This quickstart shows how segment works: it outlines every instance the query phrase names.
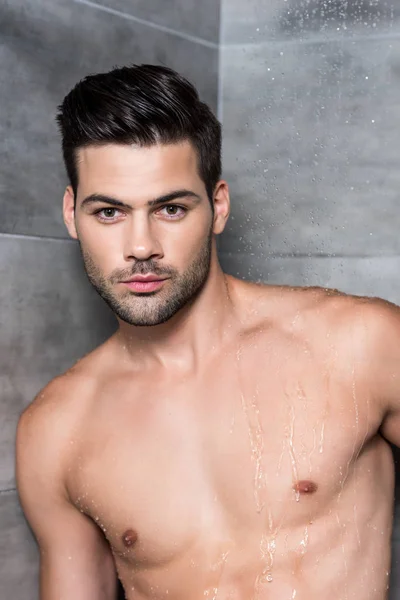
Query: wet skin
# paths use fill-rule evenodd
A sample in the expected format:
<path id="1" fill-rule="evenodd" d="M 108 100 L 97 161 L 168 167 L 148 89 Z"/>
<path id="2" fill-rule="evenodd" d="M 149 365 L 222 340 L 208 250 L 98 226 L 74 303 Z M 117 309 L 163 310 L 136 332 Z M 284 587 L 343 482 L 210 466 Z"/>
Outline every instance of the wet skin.
<path id="1" fill-rule="evenodd" d="M 387 595 L 394 479 L 392 453 L 380 430 L 385 418 L 385 406 L 372 397 L 368 372 L 372 369 L 359 354 L 365 301 L 320 290 L 254 285 L 228 277 L 231 296 L 241 317 L 219 347 L 213 348 L 195 373 L 136 370 L 126 356 L 117 334 L 82 360 L 58 381 L 69 393 L 59 416 L 68 432 L 63 454 L 65 484 L 71 503 L 103 531 L 128 600 L 217 598 L 221 600 L 254 598 L 280 600 L 383 600 Z"/>

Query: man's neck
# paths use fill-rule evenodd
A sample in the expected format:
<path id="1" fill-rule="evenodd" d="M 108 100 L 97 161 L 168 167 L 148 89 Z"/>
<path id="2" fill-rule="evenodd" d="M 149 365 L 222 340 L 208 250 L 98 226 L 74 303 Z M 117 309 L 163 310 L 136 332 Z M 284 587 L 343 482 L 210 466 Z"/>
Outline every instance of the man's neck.
<path id="1" fill-rule="evenodd" d="M 156 365 L 162 368 L 169 369 L 173 368 L 181 372 L 196 371 L 213 350 L 217 352 L 224 342 L 233 332 L 237 320 L 232 295 L 235 279 L 223 273 L 219 264 L 216 260 L 211 266 L 208 278 L 202 290 L 195 300 L 180 310 L 167 322 L 159 325 L 148 327 L 133 326 L 121 321 L 119 330 L 116 336 L 116 341 L 130 357 L 141 364 L 145 368 L 152 368 Z"/>

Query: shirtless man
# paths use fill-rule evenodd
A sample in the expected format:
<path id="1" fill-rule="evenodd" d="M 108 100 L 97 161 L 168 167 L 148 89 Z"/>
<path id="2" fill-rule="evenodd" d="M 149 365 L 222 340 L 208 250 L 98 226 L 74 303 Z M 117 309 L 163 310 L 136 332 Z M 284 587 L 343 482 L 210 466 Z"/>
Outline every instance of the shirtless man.
<path id="1" fill-rule="evenodd" d="M 386 301 L 345 295 L 332 290 L 252 284 L 224 274 L 218 262 L 215 236 L 223 231 L 229 212 L 228 185 L 220 177 L 220 125 L 187 81 L 167 69 L 143 64 L 85 78 L 63 101 L 58 117 L 63 137 L 64 156 L 71 184 L 65 190 L 63 212 L 70 236 L 79 240 L 88 278 L 115 313 L 120 327 L 110 339 L 49 383 L 21 415 L 17 435 L 17 481 L 22 506 L 40 546 L 40 600 L 115 600 L 117 575 L 129 600 L 255 600 L 382 600 L 387 597 L 393 508 L 394 472 L 390 442 L 400 445 L 400 309 Z"/>

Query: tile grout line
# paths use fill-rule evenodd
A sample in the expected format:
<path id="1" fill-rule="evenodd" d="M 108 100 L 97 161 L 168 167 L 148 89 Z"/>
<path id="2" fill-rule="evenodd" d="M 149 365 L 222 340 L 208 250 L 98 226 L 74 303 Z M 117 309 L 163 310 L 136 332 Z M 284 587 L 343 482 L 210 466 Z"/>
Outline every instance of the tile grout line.
<path id="1" fill-rule="evenodd" d="M 0 495 L 6 493 L 12 492 L 16 492 L 18 490 L 15 488 L 11 488 L 7 489 L 0 489 Z"/>
<path id="2" fill-rule="evenodd" d="M 53 236 L 44 236 L 38 235 L 22 234 L 12 233 L 0 232 L 0 238 L 9 238 L 24 239 L 36 241 L 37 240 L 46 241 L 63 242 L 72 243 L 76 243 L 76 240 L 71 239 L 67 238 L 61 238 Z"/>
<path id="3" fill-rule="evenodd" d="M 400 258 L 400 254 L 369 255 L 356 254 L 322 253 L 309 254 L 307 253 L 295 253 L 297 254 L 289 253 L 273 253 L 261 258 L 253 257 L 246 253 L 219 251 L 218 256 L 225 258 L 234 258 L 234 259 L 242 257 L 249 260 L 254 260 L 254 263 L 264 261 L 279 259 L 306 259 L 304 258 L 313 259 L 359 259 L 370 260 L 394 258 L 398 259 Z"/>
<path id="4" fill-rule="evenodd" d="M 145 26 L 180 38 L 212 49 L 219 49 L 219 43 L 210 42 L 202 38 L 181 32 L 168 27 L 156 24 L 152 22 L 106 6 L 98 4 L 91 0 L 71 0 L 78 4 L 82 4 L 101 11 L 123 18 L 123 19 L 132 21 Z"/>

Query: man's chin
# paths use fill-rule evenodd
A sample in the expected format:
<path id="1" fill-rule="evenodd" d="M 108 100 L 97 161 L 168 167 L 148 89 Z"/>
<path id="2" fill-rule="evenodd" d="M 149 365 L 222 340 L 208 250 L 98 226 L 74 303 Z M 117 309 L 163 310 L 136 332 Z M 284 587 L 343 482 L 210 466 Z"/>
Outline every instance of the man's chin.
<path id="1" fill-rule="evenodd" d="M 153 327 L 165 323 L 171 319 L 174 315 L 158 318 L 144 318 L 140 319 L 131 317 L 133 316 L 128 316 L 116 313 L 119 319 L 132 326 L 139 327 Z"/>

